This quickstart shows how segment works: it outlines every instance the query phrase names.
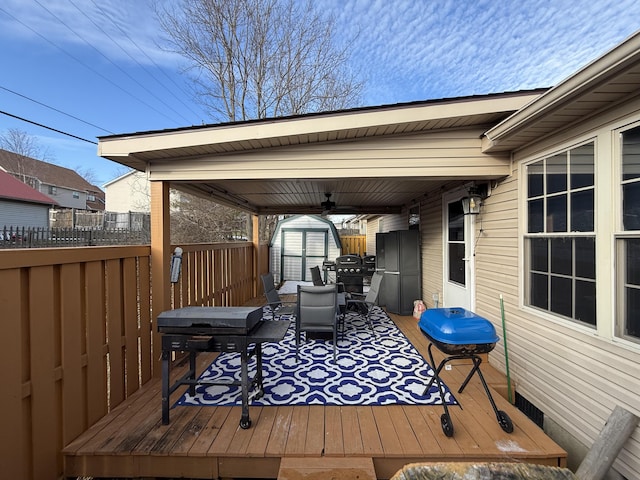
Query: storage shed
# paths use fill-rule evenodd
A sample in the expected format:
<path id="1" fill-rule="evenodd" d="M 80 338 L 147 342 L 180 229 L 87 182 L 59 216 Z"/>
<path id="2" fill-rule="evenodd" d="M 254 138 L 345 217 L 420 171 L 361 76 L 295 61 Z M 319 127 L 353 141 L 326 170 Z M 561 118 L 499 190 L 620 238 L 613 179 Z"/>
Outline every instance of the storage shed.
<path id="1" fill-rule="evenodd" d="M 279 283 L 286 280 L 303 281 L 311 281 L 310 267 L 318 266 L 322 269 L 323 261 L 328 260 L 334 261 L 341 253 L 341 242 L 335 225 L 328 219 L 314 215 L 296 215 L 281 220 L 276 227 L 270 246 L 270 270 L 274 276 L 274 282 Z M 327 275 L 328 271 L 322 274 Z"/>

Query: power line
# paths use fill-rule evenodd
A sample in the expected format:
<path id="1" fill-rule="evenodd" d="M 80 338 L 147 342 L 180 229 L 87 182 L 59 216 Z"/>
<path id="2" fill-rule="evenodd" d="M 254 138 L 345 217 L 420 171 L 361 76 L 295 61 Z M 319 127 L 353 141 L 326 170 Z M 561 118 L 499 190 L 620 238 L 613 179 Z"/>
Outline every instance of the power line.
<path id="1" fill-rule="evenodd" d="M 82 61 L 35 30 L 14 16 L 9 13 L 0 6 L 0 10 L 8 16 L 28 29 L 48 43 L 56 48 L 104 80 L 115 87 L 136 100 L 161 115 L 173 122 L 176 121 L 142 100 L 138 97 L 129 92 L 106 76 L 91 67 Z"/>
<path id="2" fill-rule="evenodd" d="M 0 89 L 4 90 L 8 92 L 37 104 L 61 114 L 90 126 L 111 134 L 115 134 L 114 132 L 98 126 L 67 113 L 43 103 L 39 101 L 33 99 L 27 96 L 14 91 L 1 85 L 0 84 Z"/>
<path id="3" fill-rule="evenodd" d="M 0 114 L 2 114 L 25 122 L 43 128 L 68 136 L 72 138 L 96 145 L 99 143 L 62 131 L 36 122 L 4 111 L 0 110 Z"/>
<path id="4" fill-rule="evenodd" d="M 101 12 L 103 16 L 102 18 L 108 18 L 111 22 L 131 44 L 135 46 L 138 50 L 143 55 L 180 91 L 187 96 L 190 95 L 171 77 L 170 77 L 162 67 L 156 63 L 152 57 L 130 37 L 126 30 L 125 30 L 114 20 L 113 16 L 108 14 L 95 0 L 91 1 L 97 9 Z M 111 37 L 101 29 L 105 34 L 139 65 L 161 85 L 175 97 L 179 102 L 180 100 L 171 89 L 167 87 L 149 71 L 143 65 L 139 63 L 137 59 L 131 55 L 124 49 Z M 194 115 L 198 116 L 202 115 L 195 111 L 187 104 L 183 104 L 183 106 L 190 110 Z"/>
<path id="5" fill-rule="evenodd" d="M 101 51 L 86 40 L 59 17 L 37 0 L 34 0 L 36 3 L 81 40 L 87 45 L 92 48 L 116 68 L 150 95 L 176 114 L 181 117 L 188 123 L 188 120 L 159 97 L 148 89 L 140 82 L 113 61 Z M 168 118 L 167 116 L 155 109 L 159 113 Z M 173 118 L 169 120 L 175 121 Z"/>

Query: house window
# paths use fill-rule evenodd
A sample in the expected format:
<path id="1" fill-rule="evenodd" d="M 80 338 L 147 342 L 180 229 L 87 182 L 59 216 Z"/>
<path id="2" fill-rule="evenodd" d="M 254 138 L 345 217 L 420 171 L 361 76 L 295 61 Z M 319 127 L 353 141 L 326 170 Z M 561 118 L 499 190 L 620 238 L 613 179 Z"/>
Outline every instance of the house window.
<path id="1" fill-rule="evenodd" d="M 526 262 L 526 303 L 530 306 L 591 326 L 596 326 L 596 275 L 594 209 L 595 180 L 594 171 L 594 143 L 591 142 L 536 161 L 526 166 L 527 198 L 527 232 L 525 236 Z"/>
<path id="2" fill-rule="evenodd" d="M 79 192 L 75 191 L 74 191 L 72 195 L 74 199 L 79 199 L 80 197 L 80 196 Z"/>
<path id="3" fill-rule="evenodd" d="M 88 194 L 87 200 L 90 201 L 96 201 L 96 199 L 95 195 L 91 194 Z"/>
<path id="4" fill-rule="evenodd" d="M 621 222 L 623 231 L 617 235 L 617 259 L 619 276 L 618 283 L 618 323 L 616 327 L 619 336 L 635 341 L 640 341 L 640 193 L 640 127 L 636 127 L 621 133 L 622 153 L 622 170 L 621 187 L 622 215 Z"/>
<path id="5" fill-rule="evenodd" d="M 51 195 L 56 195 L 57 193 L 57 187 L 52 185 L 51 184 L 48 188 L 48 193 Z"/>

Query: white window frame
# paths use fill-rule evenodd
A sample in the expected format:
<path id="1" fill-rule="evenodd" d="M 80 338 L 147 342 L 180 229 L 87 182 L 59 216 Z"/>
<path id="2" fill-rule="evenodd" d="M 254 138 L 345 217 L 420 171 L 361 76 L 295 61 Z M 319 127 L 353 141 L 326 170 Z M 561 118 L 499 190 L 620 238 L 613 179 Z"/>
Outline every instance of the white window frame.
<path id="1" fill-rule="evenodd" d="M 625 264 L 625 254 L 624 247 L 626 239 L 640 239 L 640 230 L 625 230 L 623 222 L 623 185 L 628 182 L 623 181 L 623 133 L 640 127 L 640 121 L 637 121 L 613 130 L 613 154 L 615 169 L 614 168 L 615 208 L 613 213 L 615 217 L 614 232 L 615 280 L 614 297 L 615 311 L 613 329 L 614 338 L 625 343 L 630 343 L 636 346 L 640 345 L 640 337 L 635 337 L 624 334 L 626 273 Z"/>
<path id="2" fill-rule="evenodd" d="M 536 313 L 557 323 L 571 326 L 587 332 L 596 333 L 599 324 L 597 303 L 594 311 L 595 319 L 595 325 L 556 313 L 549 308 L 545 309 L 531 304 L 531 280 L 529 238 L 545 238 L 564 237 L 568 238 L 591 237 L 597 238 L 598 182 L 597 176 L 598 164 L 598 144 L 597 137 L 589 136 L 580 141 L 559 147 L 531 158 L 522 162 L 520 171 L 522 199 L 521 208 L 522 213 L 521 233 L 520 238 L 521 242 L 522 280 L 522 289 L 521 304 L 523 308 Z M 568 223 L 566 232 L 551 232 L 529 233 L 528 184 L 528 166 L 560 154 L 565 154 L 570 151 L 589 144 L 593 144 L 594 158 L 594 183 L 593 187 L 594 197 L 594 226 L 592 232 L 572 232 Z M 596 257 L 595 264 L 596 272 L 594 281 L 597 293 L 598 286 L 597 257 L 598 245 L 596 240 Z M 567 198 L 569 198 L 572 191 L 569 184 L 567 184 Z M 571 278 L 576 279 L 575 268 L 572 267 L 572 273 Z M 548 198 L 548 194 L 544 191 L 541 198 Z M 571 217 L 569 213 L 566 221 L 570 222 Z M 572 297 L 572 305 L 575 301 L 575 297 Z M 573 308 L 571 313 L 575 315 Z M 569 202 L 567 208 L 569 212 Z"/>

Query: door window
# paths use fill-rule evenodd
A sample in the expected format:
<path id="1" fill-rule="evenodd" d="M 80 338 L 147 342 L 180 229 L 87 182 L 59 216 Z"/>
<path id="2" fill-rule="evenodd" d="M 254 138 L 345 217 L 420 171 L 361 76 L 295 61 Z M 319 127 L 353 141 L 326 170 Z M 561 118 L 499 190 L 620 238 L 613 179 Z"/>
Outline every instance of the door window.
<path id="1" fill-rule="evenodd" d="M 448 247 L 449 281 L 465 286 L 466 284 L 465 246 L 465 234 L 464 215 L 461 201 L 448 203 L 448 230 L 447 237 Z"/>

